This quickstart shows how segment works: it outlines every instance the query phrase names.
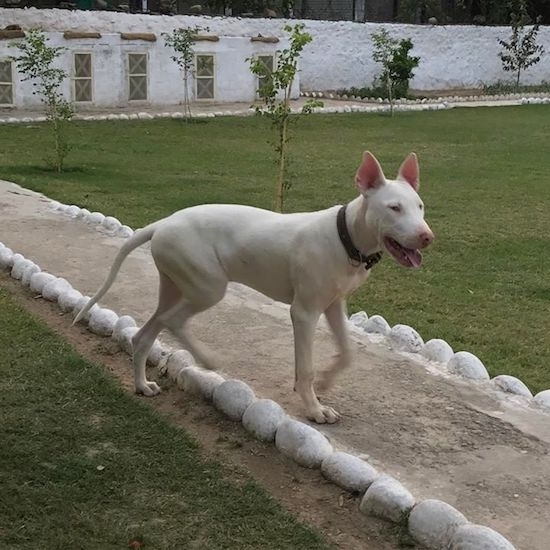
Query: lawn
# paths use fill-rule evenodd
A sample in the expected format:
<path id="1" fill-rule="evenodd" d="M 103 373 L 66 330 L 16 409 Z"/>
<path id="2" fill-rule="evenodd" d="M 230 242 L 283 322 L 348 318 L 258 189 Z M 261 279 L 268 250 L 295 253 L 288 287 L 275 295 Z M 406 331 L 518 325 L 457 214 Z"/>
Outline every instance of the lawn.
<path id="1" fill-rule="evenodd" d="M 350 311 L 361 309 L 384 315 L 391 324 L 406 323 L 416 328 L 425 339 L 443 337 L 457 350 L 468 350 L 481 357 L 492 375 L 503 373 L 519 376 L 534 392 L 550 388 L 550 337 L 547 330 L 550 301 L 547 206 L 550 202 L 550 127 L 544 121 L 550 119 L 550 106 L 457 109 L 437 112 L 399 113 L 394 117 L 369 114 L 316 115 L 302 120 L 295 128 L 291 166 L 292 182 L 287 208 L 291 211 L 319 209 L 354 198 L 353 176 L 365 148 L 375 153 L 391 178 L 406 154 L 416 150 L 421 166 L 421 193 L 426 204 L 427 218 L 438 237 L 420 270 L 409 271 L 394 264 L 388 257 L 375 268 L 372 278 L 350 300 Z M 274 138 L 267 121 L 256 118 L 219 118 L 191 125 L 179 121 L 91 122 L 75 124 L 71 131 L 72 150 L 68 162 L 69 170 L 61 176 L 41 169 L 47 135 L 44 125 L 1 126 L 0 131 L 0 176 L 67 203 L 73 203 L 116 216 L 135 228 L 183 207 L 204 202 L 243 203 L 271 207 L 276 170 L 268 140 Z"/>
<path id="2" fill-rule="evenodd" d="M 223 467 L 202 457 L 197 444 L 181 430 L 170 425 L 146 405 L 128 394 L 98 366 L 88 362 L 78 355 L 60 338 L 20 308 L 5 290 L 0 289 L 0 347 L 2 354 L 0 365 L 0 390 L 2 394 L 2 420 L 0 424 L 0 484 L 2 491 L 0 502 L 0 548 L 13 550 L 34 549 L 94 549 L 103 550 L 128 548 L 131 541 L 140 542 L 143 549 L 304 549 L 324 549 L 330 547 L 319 534 L 300 524 L 250 479 L 242 474 L 234 476 Z"/>

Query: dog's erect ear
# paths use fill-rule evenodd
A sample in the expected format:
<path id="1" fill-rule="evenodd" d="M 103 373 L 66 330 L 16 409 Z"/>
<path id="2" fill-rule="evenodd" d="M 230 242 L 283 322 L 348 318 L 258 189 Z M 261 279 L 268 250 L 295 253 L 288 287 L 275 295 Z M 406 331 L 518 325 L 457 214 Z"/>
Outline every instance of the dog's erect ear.
<path id="1" fill-rule="evenodd" d="M 419 180 L 419 167 L 417 158 L 416 154 L 412 152 L 406 158 L 403 162 L 399 170 L 398 174 L 397 179 L 404 181 L 408 183 L 412 186 L 415 191 L 418 191 L 420 183 Z"/>
<path id="2" fill-rule="evenodd" d="M 362 194 L 366 194 L 370 190 L 374 189 L 384 184 L 386 180 L 381 167 L 376 158 L 368 151 L 364 151 L 362 162 L 356 174 L 355 181 L 358 189 Z"/>

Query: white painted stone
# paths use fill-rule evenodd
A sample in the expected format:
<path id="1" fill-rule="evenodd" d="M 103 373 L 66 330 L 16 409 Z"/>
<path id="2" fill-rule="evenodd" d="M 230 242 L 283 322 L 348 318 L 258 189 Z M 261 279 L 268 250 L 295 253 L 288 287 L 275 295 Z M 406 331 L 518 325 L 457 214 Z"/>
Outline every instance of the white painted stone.
<path id="1" fill-rule="evenodd" d="M 254 391 L 246 384 L 240 380 L 230 379 L 225 381 L 214 390 L 213 397 L 214 406 L 233 420 L 240 421 L 245 411 L 255 399 Z"/>
<path id="2" fill-rule="evenodd" d="M 395 522 L 400 522 L 406 515 L 414 505 L 415 501 L 411 493 L 396 479 L 388 475 L 380 475 L 370 486 L 367 490 L 360 504 L 360 509 L 363 513 L 389 520 Z"/>
<path id="3" fill-rule="evenodd" d="M 343 452 L 333 452 L 322 462 L 321 471 L 324 477 L 341 487 L 351 492 L 355 492 L 364 493 L 379 475 L 377 470 L 365 461 L 353 455 Z"/>
<path id="4" fill-rule="evenodd" d="M 122 225 L 117 231 L 116 235 L 119 237 L 124 238 L 128 238 L 132 236 L 134 232 L 132 228 L 126 225 Z"/>
<path id="5" fill-rule="evenodd" d="M 399 351 L 403 351 L 411 353 L 418 353 L 421 351 L 424 344 L 423 340 L 419 334 L 410 326 L 402 324 L 398 324 L 392 327 L 388 336 L 391 347 L 395 350 Z"/>
<path id="6" fill-rule="evenodd" d="M 29 286 L 31 277 L 36 273 L 42 272 L 39 266 L 32 262 L 31 261 L 31 265 L 26 266 L 23 271 L 22 277 L 21 278 L 21 282 L 23 286 L 27 287 Z"/>
<path id="7" fill-rule="evenodd" d="M 106 216 L 101 223 L 102 227 L 108 231 L 116 231 L 120 229 L 122 225 L 120 221 L 114 217 L 110 216 Z"/>
<path id="8" fill-rule="evenodd" d="M 186 350 L 177 350 L 169 355 L 165 367 L 165 369 L 169 377 L 173 381 L 177 381 L 180 371 L 185 368 L 191 366 L 195 366 L 194 360 L 191 354 Z M 184 389 L 183 387 L 180 389 Z"/>
<path id="9" fill-rule="evenodd" d="M 65 212 L 69 206 L 70 205 L 68 205 L 61 203 L 60 203 L 56 210 L 59 213 L 65 213 Z"/>
<path id="10" fill-rule="evenodd" d="M 534 400 L 541 408 L 550 410 L 550 389 L 548 390 L 544 390 L 538 393 L 534 396 Z"/>
<path id="11" fill-rule="evenodd" d="M 382 316 L 378 315 L 373 315 L 366 321 L 363 327 L 364 331 L 368 333 L 372 333 L 379 334 L 386 336 L 390 333 L 391 328 L 387 322 Z"/>
<path id="12" fill-rule="evenodd" d="M 242 422 L 245 429 L 252 434 L 258 439 L 270 442 L 274 441 L 277 430 L 280 425 L 286 417 L 285 413 L 281 406 L 275 402 L 269 399 L 261 399 L 252 403 L 246 410 L 242 418 Z"/>
<path id="13" fill-rule="evenodd" d="M 118 315 L 113 311 L 109 309 L 101 307 L 91 313 L 89 323 L 89 328 L 91 332 L 101 336 L 111 336 L 115 325 L 118 319 Z"/>
<path id="14" fill-rule="evenodd" d="M 123 351 L 125 351 L 128 355 L 133 356 L 133 343 L 132 339 L 139 330 L 138 326 L 128 326 L 122 330 L 120 339 L 118 343 Z"/>
<path id="15" fill-rule="evenodd" d="M 79 291 L 73 288 L 61 291 L 58 297 L 58 305 L 60 309 L 64 312 L 72 312 L 74 308 L 79 301 L 83 296 Z"/>
<path id="16" fill-rule="evenodd" d="M 90 212 L 89 210 L 85 208 L 81 208 L 80 212 L 80 216 L 78 217 L 86 219 L 87 217 L 88 215 L 89 217 Z"/>
<path id="17" fill-rule="evenodd" d="M 449 550 L 515 550 L 515 548 L 510 542 L 497 532 L 487 527 L 479 525 L 467 523 L 458 527 L 451 539 Z"/>
<path id="18" fill-rule="evenodd" d="M 292 419 L 286 419 L 281 424 L 276 432 L 275 443 L 278 450 L 286 456 L 291 458 L 300 465 L 309 468 L 319 468 L 324 460 L 333 452 L 333 448 L 325 436 L 311 426 Z"/>
<path id="19" fill-rule="evenodd" d="M 412 508 L 408 521 L 408 531 L 415 541 L 428 548 L 448 548 L 451 538 L 458 526 L 466 524 L 468 520 L 465 516 L 453 507 L 442 501 L 433 499 L 429 499 L 420 502 Z"/>
<path id="20" fill-rule="evenodd" d="M 91 212 L 85 219 L 86 222 L 92 224 L 101 224 L 103 221 L 105 217 L 102 213 L 98 212 Z"/>
<path id="21" fill-rule="evenodd" d="M 13 263 L 13 256 L 14 256 L 13 252 L 10 248 L 6 247 L 0 250 L 0 270 L 4 270 L 12 268 Z"/>
<path id="22" fill-rule="evenodd" d="M 57 210 L 60 205 L 61 207 L 61 203 L 57 201 L 53 200 L 51 200 L 48 205 L 50 209 L 55 210 Z"/>
<path id="23" fill-rule="evenodd" d="M 132 327 L 136 327 L 137 325 L 136 321 L 131 316 L 127 315 L 123 315 L 118 318 L 113 328 L 112 337 L 114 341 L 120 344 L 122 340 L 122 332 L 125 328 Z"/>
<path id="24" fill-rule="evenodd" d="M 201 395 L 205 399 L 211 401 L 215 391 L 225 380 L 221 375 L 215 372 L 204 369 L 197 366 L 190 366 L 182 369 L 179 373 L 177 379 L 177 385 L 179 388 L 189 392 Z"/>
<path id="25" fill-rule="evenodd" d="M 76 218 L 79 217 L 81 209 L 77 206 L 75 205 L 71 205 L 66 209 L 64 213 L 68 216 L 72 218 Z"/>
<path id="26" fill-rule="evenodd" d="M 449 372 L 465 378 L 476 380 L 489 380 L 489 375 L 483 363 L 474 355 L 469 352 L 461 351 L 454 354 L 447 364 Z"/>
<path id="27" fill-rule="evenodd" d="M 74 319 L 77 315 L 84 307 L 91 298 L 88 296 L 83 296 L 77 303 L 74 308 L 72 314 Z M 95 303 L 90 310 L 86 312 L 81 322 L 88 322 L 92 313 L 100 307 Z"/>
<path id="28" fill-rule="evenodd" d="M 454 354 L 452 347 L 444 340 L 440 339 L 432 339 L 425 343 L 425 344 L 420 353 L 428 360 L 447 364 Z"/>
<path id="29" fill-rule="evenodd" d="M 29 282 L 30 290 L 37 293 L 41 293 L 45 284 L 46 284 L 56 279 L 55 275 L 45 272 L 37 272 L 32 275 Z"/>
<path id="30" fill-rule="evenodd" d="M 57 301 L 60 293 L 69 289 L 72 288 L 70 284 L 66 279 L 62 278 L 55 278 L 55 279 L 45 284 L 44 285 L 41 293 L 43 298 L 49 301 Z"/>
<path id="31" fill-rule="evenodd" d="M 363 328 L 365 324 L 368 320 L 368 316 L 366 312 L 364 311 L 361 311 L 354 313 L 349 317 L 349 321 L 355 326 L 361 328 Z"/>
<path id="32" fill-rule="evenodd" d="M 498 375 L 491 380 L 491 384 L 500 390 L 504 392 L 527 397 L 532 399 L 533 395 L 529 389 L 522 381 L 515 377 L 508 375 Z"/>
<path id="33" fill-rule="evenodd" d="M 10 273 L 11 277 L 17 280 L 21 280 L 24 270 L 29 267 L 35 264 L 32 261 L 23 257 L 21 258 L 17 258 L 14 262 Z"/>
<path id="34" fill-rule="evenodd" d="M 162 345 L 159 340 L 155 340 L 148 355 L 147 359 L 147 363 L 152 366 L 156 367 L 163 363 L 166 358 L 168 351 L 166 351 Z"/>

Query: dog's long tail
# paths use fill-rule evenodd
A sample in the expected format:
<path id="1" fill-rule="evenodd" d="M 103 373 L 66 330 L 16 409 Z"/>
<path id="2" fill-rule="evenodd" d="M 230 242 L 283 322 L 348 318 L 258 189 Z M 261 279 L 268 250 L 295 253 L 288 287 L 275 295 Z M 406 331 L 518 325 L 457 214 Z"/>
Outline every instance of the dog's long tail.
<path id="1" fill-rule="evenodd" d="M 156 229 L 157 229 L 159 222 L 156 222 L 136 231 L 122 246 L 114 260 L 109 273 L 103 285 L 87 303 L 77 315 L 73 321 L 73 325 L 79 322 L 83 317 L 107 292 L 113 283 L 119 271 L 122 264 L 126 258 L 133 250 L 151 240 Z"/>

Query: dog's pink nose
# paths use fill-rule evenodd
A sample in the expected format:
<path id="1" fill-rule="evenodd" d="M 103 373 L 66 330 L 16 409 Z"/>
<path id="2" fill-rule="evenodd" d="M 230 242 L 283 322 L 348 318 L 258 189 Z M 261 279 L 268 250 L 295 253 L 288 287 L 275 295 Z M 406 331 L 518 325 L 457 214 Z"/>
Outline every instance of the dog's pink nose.
<path id="1" fill-rule="evenodd" d="M 422 232 L 418 235 L 422 243 L 423 247 L 425 247 L 429 245 L 433 242 L 435 237 L 434 236 L 433 232 L 431 230 L 427 230 Z"/>

